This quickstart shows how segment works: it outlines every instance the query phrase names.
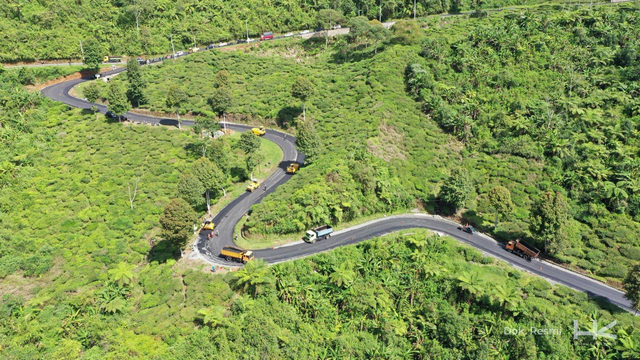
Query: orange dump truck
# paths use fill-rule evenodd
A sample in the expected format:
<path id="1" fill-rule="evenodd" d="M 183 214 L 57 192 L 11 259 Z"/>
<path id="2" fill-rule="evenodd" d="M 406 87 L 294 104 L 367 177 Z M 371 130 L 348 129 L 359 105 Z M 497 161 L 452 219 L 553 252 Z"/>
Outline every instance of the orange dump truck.
<path id="1" fill-rule="evenodd" d="M 221 255 L 224 259 L 229 260 L 233 260 L 238 261 L 243 263 L 247 263 L 249 261 L 254 259 L 254 255 L 253 255 L 252 251 L 246 250 L 231 246 L 225 246 L 221 251 Z"/>
<path id="2" fill-rule="evenodd" d="M 538 257 L 541 251 L 536 248 L 525 243 L 519 239 L 514 240 L 516 241 L 512 240 L 507 243 L 506 248 L 509 251 L 529 261 Z"/>

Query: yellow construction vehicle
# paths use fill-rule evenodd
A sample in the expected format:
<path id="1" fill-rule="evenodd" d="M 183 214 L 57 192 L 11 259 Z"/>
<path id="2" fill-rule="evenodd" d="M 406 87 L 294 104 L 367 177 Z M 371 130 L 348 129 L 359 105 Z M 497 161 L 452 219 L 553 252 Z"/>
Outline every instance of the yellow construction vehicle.
<path id="1" fill-rule="evenodd" d="M 231 246 L 225 246 L 221 251 L 221 255 L 224 259 L 229 260 L 233 260 L 242 262 L 246 264 L 249 261 L 253 260 L 254 258 L 252 251 L 246 250 Z"/>
<path id="2" fill-rule="evenodd" d="M 261 136 L 265 135 L 266 131 L 263 125 L 259 127 L 253 128 L 251 130 L 254 135 Z"/>
<path id="3" fill-rule="evenodd" d="M 291 163 L 286 169 L 286 173 L 289 174 L 296 174 L 299 169 L 300 165 L 301 164 L 293 162 L 295 163 Z"/>

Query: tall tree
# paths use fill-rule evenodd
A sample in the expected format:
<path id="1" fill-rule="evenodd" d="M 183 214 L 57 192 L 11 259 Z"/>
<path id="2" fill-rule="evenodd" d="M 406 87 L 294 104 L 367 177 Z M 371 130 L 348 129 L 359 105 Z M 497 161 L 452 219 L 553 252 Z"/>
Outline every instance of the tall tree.
<path id="1" fill-rule="evenodd" d="M 260 139 L 249 131 L 246 131 L 241 134 L 240 138 L 236 144 L 236 147 L 242 150 L 245 154 L 249 155 L 255 153 L 260 147 Z"/>
<path id="2" fill-rule="evenodd" d="M 202 204 L 203 196 L 205 189 L 203 185 L 199 179 L 193 173 L 188 172 L 182 174 L 178 182 L 177 189 L 177 195 L 188 203 L 195 208 L 196 208 Z"/>
<path id="3" fill-rule="evenodd" d="M 248 155 L 245 162 L 246 164 L 247 173 L 247 177 L 250 177 L 250 175 L 257 166 L 264 160 L 264 156 L 260 153 L 255 152 Z"/>
<path id="4" fill-rule="evenodd" d="M 155 5 L 154 0 L 132 0 L 131 5 L 129 9 L 134 16 L 136 21 L 136 30 L 140 33 L 140 20 L 143 14 L 149 12 L 153 11 Z"/>
<path id="5" fill-rule="evenodd" d="M 374 53 L 376 55 L 380 44 L 387 40 L 390 36 L 390 31 L 383 26 L 379 21 L 373 20 L 369 28 L 366 37 L 371 41 L 373 41 Z"/>
<path id="6" fill-rule="evenodd" d="M 83 61 L 84 65 L 86 65 L 88 69 L 94 71 L 98 71 L 104 57 L 104 53 L 99 42 L 94 38 L 88 38 L 83 44 L 83 48 L 84 56 Z"/>
<path id="7" fill-rule="evenodd" d="M 232 94 L 230 88 L 226 87 L 219 87 L 214 91 L 213 96 L 209 99 L 209 103 L 213 111 L 217 114 L 223 116 L 223 121 L 226 121 L 226 111 L 231 107 L 232 103 Z"/>
<path id="8" fill-rule="evenodd" d="M 349 24 L 350 30 L 347 36 L 349 42 L 357 46 L 367 40 L 371 25 L 366 17 L 362 16 L 358 16 L 350 19 Z"/>
<path id="9" fill-rule="evenodd" d="M 533 237 L 541 239 L 544 241 L 545 252 L 556 254 L 564 250 L 568 244 L 566 228 L 569 219 L 568 212 L 568 206 L 566 201 L 561 193 L 548 191 L 543 194 L 534 204 L 531 210 L 531 215 L 530 230 Z"/>
<path id="10" fill-rule="evenodd" d="M 195 124 L 193 128 L 194 133 L 199 135 L 202 140 L 198 145 L 200 145 L 202 150 L 202 157 L 207 157 L 207 150 L 209 147 L 210 140 L 216 131 L 220 130 L 220 126 L 214 118 L 208 117 L 200 117 L 195 120 Z"/>
<path id="11" fill-rule="evenodd" d="M 461 0 L 451 0 L 449 9 L 449 13 L 453 14 L 457 14 L 460 13 L 462 2 Z"/>
<path id="12" fill-rule="evenodd" d="M 87 101 L 91 103 L 95 103 L 100 97 L 100 90 L 97 83 L 95 82 L 90 82 L 89 84 L 82 89 L 82 92 Z"/>
<path id="13" fill-rule="evenodd" d="M 218 71 L 214 77 L 213 82 L 214 87 L 216 88 L 220 88 L 227 87 L 229 84 L 229 79 L 230 75 L 227 70 L 222 70 Z"/>
<path id="14" fill-rule="evenodd" d="M 422 42 L 424 35 L 424 31 L 420 27 L 416 21 L 402 20 L 395 23 L 391 28 L 393 35 L 393 42 L 405 45 L 413 45 Z"/>
<path id="15" fill-rule="evenodd" d="M 628 272 L 626 276 L 623 281 L 623 285 L 626 293 L 625 296 L 631 303 L 633 309 L 637 312 L 640 308 L 640 263 L 633 266 Z"/>
<path id="16" fill-rule="evenodd" d="M 462 168 L 455 168 L 440 190 L 439 198 L 448 205 L 454 208 L 454 213 L 457 213 L 458 208 L 464 205 L 472 190 L 472 186 L 467 169 Z"/>
<path id="17" fill-rule="evenodd" d="M 128 81 L 127 97 L 133 106 L 138 107 L 146 102 L 145 92 L 147 85 L 146 81 L 143 79 L 140 65 L 137 60 L 132 57 L 127 63 L 126 69 L 126 73 Z"/>
<path id="18" fill-rule="evenodd" d="M 306 122 L 306 100 L 313 95 L 314 89 L 313 84 L 305 77 L 301 76 L 297 78 L 292 86 L 291 91 L 292 96 L 302 101 L 303 118 Z"/>
<path id="19" fill-rule="evenodd" d="M 127 98 L 124 90 L 121 84 L 117 82 L 109 82 L 108 95 L 107 97 L 108 101 L 108 107 L 109 111 L 113 112 L 118 117 L 122 116 L 128 112 L 132 108 Z"/>
<path id="20" fill-rule="evenodd" d="M 325 28 L 325 47 L 328 48 L 328 35 L 329 31 L 333 26 L 344 22 L 344 16 L 339 11 L 332 9 L 323 9 L 318 12 L 316 18 L 316 24 L 320 27 Z"/>
<path id="21" fill-rule="evenodd" d="M 224 139 L 220 139 L 210 142 L 208 149 L 207 156 L 210 160 L 217 164 L 220 169 L 228 176 L 230 175 L 230 170 L 231 166 L 230 161 L 230 148 L 227 143 Z"/>
<path id="22" fill-rule="evenodd" d="M 198 218 L 197 214 L 187 202 L 180 198 L 174 198 L 169 202 L 159 220 L 162 229 L 161 234 L 163 238 L 174 243 L 178 246 L 183 246 L 192 234 L 192 227 L 196 222 Z"/>
<path id="23" fill-rule="evenodd" d="M 172 84 L 169 88 L 166 96 L 165 103 L 168 108 L 172 111 L 176 113 L 178 120 L 178 127 L 181 128 L 181 122 L 180 111 L 187 100 L 187 96 L 185 92 L 176 84 Z"/>
<path id="24" fill-rule="evenodd" d="M 204 188 L 208 212 L 210 213 L 210 198 L 211 192 L 218 193 L 219 189 L 221 190 L 226 181 L 224 173 L 219 169 L 217 165 L 204 157 L 194 161 L 193 168 L 193 172 Z"/>
<path id="25" fill-rule="evenodd" d="M 296 125 L 296 145 L 305 155 L 305 163 L 313 163 L 321 151 L 322 145 L 321 141 L 316 131 L 313 121 L 309 119 L 309 121 L 298 122 Z"/>
<path id="26" fill-rule="evenodd" d="M 502 186 L 496 186 L 490 190 L 487 195 L 490 206 L 494 209 L 495 213 L 494 230 L 497 228 L 499 217 L 500 215 L 505 216 L 509 214 L 513 209 L 513 204 L 511 198 L 510 191 L 506 188 Z"/>

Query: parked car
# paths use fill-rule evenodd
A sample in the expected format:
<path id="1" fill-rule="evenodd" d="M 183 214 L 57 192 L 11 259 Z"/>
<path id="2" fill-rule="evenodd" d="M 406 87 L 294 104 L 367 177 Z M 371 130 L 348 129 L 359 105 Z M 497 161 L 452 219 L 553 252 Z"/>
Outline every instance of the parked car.
<path id="1" fill-rule="evenodd" d="M 310 33 L 310 30 L 304 30 L 299 33 L 301 34 L 306 34 Z"/>
<path id="2" fill-rule="evenodd" d="M 120 115 L 120 116 L 117 115 L 111 111 L 107 111 L 105 114 L 105 116 L 114 120 L 119 121 L 126 121 L 127 119 L 124 115 Z"/>
<path id="3" fill-rule="evenodd" d="M 337 29 L 341 29 L 341 25 L 338 24 L 338 25 L 333 26 L 332 29 L 336 30 Z"/>
<path id="4" fill-rule="evenodd" d="M 184 54 L 184 52 L 183 51 L 179 51 L 175 54 L 178 56 L 183 56 Z"/>
<path id="5" fill-rule="evenodd" d="M 322 27 L 316 27 L 314 30 L 314 32 L 320 32 L 324 30 Z"/>
<path id="6" fill-rule="evenodd" d="M 211 49 L 215 47 L 217 45 L 213 44 L 210 44 L 205 48 L 210 49 Z"/>
<path id="7" fill-rule="evenodd" d="M 220 47 L 226 46 L 229 44 L 226 42 L 222 42 L 217 45 Z"/>
<path id="8" fill-rule="evenodd" d="M 287 37 L 290 37 L 294 35 L 292 32 L 288 32 L 290 33 L 287 33 L 283 36 Z"/>
<path id="9" fill-rule="evenodd" d="M 273 36 L 273 32 L 266 32 L 262 34 L 260 40 L 261 38 L 261 41 L 273 39 L 274 35 Z"/>

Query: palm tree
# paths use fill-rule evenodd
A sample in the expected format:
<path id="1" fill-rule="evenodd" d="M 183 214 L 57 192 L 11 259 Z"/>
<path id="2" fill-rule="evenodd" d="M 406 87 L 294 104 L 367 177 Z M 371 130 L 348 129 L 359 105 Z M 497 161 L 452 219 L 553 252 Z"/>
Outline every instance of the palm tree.
<path id="1" fill-rule="evenodd" d="M 113 314 L 118 312 L 122 312 L 126 306 L 126 300 L 122 298 L 115 298 L 107 303 L 100 305 L 101 309 L 108 313 Z"/>
<path id="2" fill-rule="evenodd" d="M 240 270 L 235 273 L 233 279 L 233 284 L 236 289 L 246 293 L 251 293 L 254 297 L 262 293 L 267 288 L 274 283 L 274 280 L 270 270 L 267 265 L 263 260 L 260 259 L 251 261 Z"/>
<path id="3" fill-rule="evenodd" d="M 212 328 L 214 328 L 224 323 L 224 316 L 225 308 L 218 305 L 211 308 L 200 309 L 197 314 L 197 319 L 203 324 Z"/>
<path id="4" fill-rule="evenodd" d="M 353 282 L 355 278 L 356 274 L 348 263 L 343 263 L 338 267 L 334 267 L 334 272 L 329 275 L 329 281 L 337 286 L 342 288 L 346 288 L 350 286 Z"/>
<path id="5" fill-rule="evenodd" d="M 636 359 L 640 358 L 640 345 L 636 344 L 632 336 L 633 332 L 633 328 L 630 335 L 625 329 L 620 329 L 617 333 L 617 337 L 618 345 L 615 346 L 615 349 L 619 352 L 622 359 Z"/>
<path id="6" fill-rule="evenodd" d="M 501 284 L 494 288 L 495 290 L 493 295 L 501 306 L 503 314 L 507 310 L 514 308 L 519 302 L 521 298 L 519 292 L 514 288 L 510 287 L 506 287 Z"/>
<path id="7" fill-rule="evenodd" d="M 130 284 L 135 275 L 133 272 L 134 266 L 129 264 L 123 263 L 119 263 L 116 268 L 108 270 L 108 272 L 111 277 L 111 280 L 123 286 Z"/>
<path id="8" fill-rule="evenodd" d="M 477 273 L 470 273 L 464 272 L 457 278 L 460 288 L 470 296 L 468 302 L 470 303 L 474 296 L 478 294 L 482 291 L 482 282 L 479 278 Z"/>
<path id="9" fill-rule="evenodd" d="M 628 194 L 625 190 L 625 184 L 622 180 L 614 184 L 613 182 L 606 181 L 603 188 L 604 194 L 609 200 L 610 206 L 612 206 L 614 210 L 619 210 L 624 208 L 624 202 L 629 198 Z"/>

